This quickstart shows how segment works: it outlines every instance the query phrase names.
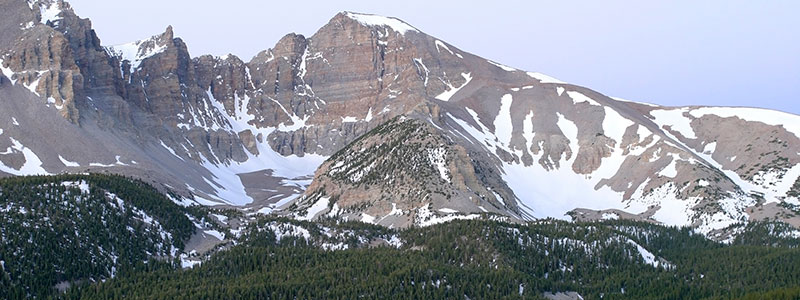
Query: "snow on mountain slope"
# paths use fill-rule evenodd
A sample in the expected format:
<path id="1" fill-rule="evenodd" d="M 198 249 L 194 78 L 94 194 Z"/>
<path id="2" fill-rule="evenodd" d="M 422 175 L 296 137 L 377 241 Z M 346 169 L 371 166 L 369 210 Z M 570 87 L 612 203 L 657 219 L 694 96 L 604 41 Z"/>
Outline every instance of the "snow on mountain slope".
<path id="1" fill-rule="evenodd" d="M 769 202 L 782 202 L 800 176 L 800 159 L 797 152 L 791 149 L 788 145 L 797 141 L 800 123 L 800 117 L 782 112 L 749 108 L 702 107 L 667 110 L 654 110 L 649 112 L 661 127 L 668 128 L 681 136 L 673 136 L 675 141 L 712 166 L 722 172 L 746 193 L 756 193 Z M 766 146 L 750 143 L 750 138 L 755 142 L 762 137 L 754 136 L 739 137 L 740 133 L 722 132 L 728 123 L 745 124 L 759 130 L 759 136 L 769 131 L 770 135 Z M 721 148 L 719 139 L 731 139 L 748 140 L 748 144 L 741 149 Z M 717 139 L 699 142 L 693 140 L 708 138 L 709 135 Z M 763 159 L 755 160 L 747 152 L 753 152 Z M 703 126 L 713 118 L 715 127 Z M 698 137 L 695 130 L 703 135 Z M 675 134 L 668 131 L 668 135 Z M 757 172 L 753 171 L 760 167 Z"/>
<path id="2" fill-rule="evenodd" d="M 689 113 L 696 118 L 701 118 L 706 115 L 712 115 L 724 118 L 728 118 L 732 117 L 751 122 L 758 122 L 775 126 L 781 126 L 799 138 L 800 138 L 800 116 L 783 112 L 772 110 L 757 108 L 733 107 L 701 107 L 703 108 L 692 109 Z"/>
<path id="3" fill-rule="evenodd" d="M 4 156 L 16 154 L 23 154 L 23 163 L 18 167 L 7 166 L 0 160 L 0 171 L 14 175 L 50 175 L 42 166 L 42 161 L 31 149 L 26 147 L 13 138 L 8 138 L 11 140 L 12 146 L 8 147 L 5 151 L 0 154 Z"/>
<path id="4" fill-rule="evenodd" d="M 418 30 L 412 26 L 396 18 L 387 17 L 375 15 L 359 13 L 349 12 L 345 12 L 346 16 L 355 20 L 362 24 L 369 26 L 387 27 L 400 34 L 404 34 L 409 31 L 418 32 Z"/>
<path id="5" fill-rule="evenodd" d="M 528 109 L 517 106 L 514 110 L 523 110 L 514 119 L 494 124 L 494 130 L 483 126 L 481 114 L 486 114 L 490 120 L 493 113 L 466 107 L 473 120 L 448 116 L 459 125 L 450 127 L 462 132 L 457 135 L 479 141 L 479 145 L 503 163 L 500 168 L 504 180 L 514 192 L 525 214 L 540 217 L 575 218 L 574 209 L 602 211 L 616 210 L 626 212 L 628 217 L 653 220 L 672 225 L 697 227 L 698 231 L 711 235 L 729 226 L 749 219 L 748 208 L 765 204 L 753 197 L 765 197 L 768 203 L 787 203 L 787 193 L 798 179 L 796 163 L 784 163 L 786 157 L 778 157 L 774 160 L 778 165 L 747 180 L 724 168 L 711 157 L 720 142 L 695 132 L 696 123 L 692 108 L 671 109 L 652 106 L 643 120 L 633 112 L 615 104 L 620 102 L 604 96 L 590 96 L 565 84 L 556 86 L 556 93 L 540 100 L 552 105 L 535 102 Z M 499 101 L 496 120 L 507 120 L 510 111 L 504 95 Z M 542 108 L 556 114 L 545 124 L 534 124 L 532 116 L 543 117 Z M 765 157 L 765 152 L 741 153 L 735 160 L 756 160 Z M 513 88 L 514 92 L 540 93 L 548 88 L 526 85 L 523 89 Z M 551 106 L 561 106 L 562 96 L 567 96 L 574 107 L 567 111 Z M 581 107 L 582 103 L 602 107 L 604 115 L 589 107 Z M 597 114 L 602 124 L 598 129 L 590 114 Z M 584 117 L 573 122 L 568 116 L 578 113 Z M 769 183 L 769 188 L 760 187 L 752 180 Z M 593 156 L 587 162 L 597 166 L 587 168 L 585 155 Z M 702 141 L 697 144 L 687 145 L 686 140 Z M 736 126 L 751 126 L 754 119 L 750 118 L 748 123 Z M 602 142 L 601 136 L 609 138 L 611 142 Z M 501 124 L 515 124 L 511 129 Z M 511 131 L 520 137 L 509 137 Z M 523 96 L 513 95 L 515 101 Z M 778 134 L 786 133 L 772 128 Z M 653 133 L 652 128 L 662 129 Z M 778 122 L 766 122 L 774 126 Z"/>
<path id="6" fill-rule="evenodd" d="M 697 138 L 690 124 L 692 120 L 684 115 L 684 113 L 689 111 L 688 107 L 683 109 L 671 110 L 654 110 L 649 113 L 656 118 L 653 120 L 662 127 L 665 126 L 670 126 L 672 131 L 676 131 L 684 137 L 690 139 L 695 139 Z"/>
<path id="7" fill-rule="evenodd" d="M 131 70 L 137 69 L 143 60 L 166 50 L 166 45 L 159 45 L 155 40 L 156 36 L 152 38 L 125 44 L 109 46 L 107 49 L 113 55 L 118 57 L 122 60 L 129 61 Z"/>

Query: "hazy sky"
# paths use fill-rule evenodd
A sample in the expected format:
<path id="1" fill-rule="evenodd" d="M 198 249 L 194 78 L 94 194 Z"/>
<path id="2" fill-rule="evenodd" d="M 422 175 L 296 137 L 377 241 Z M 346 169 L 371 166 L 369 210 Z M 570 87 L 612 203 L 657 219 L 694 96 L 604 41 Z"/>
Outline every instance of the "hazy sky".
<path id="1" fill-rule="evenodd" d="M 507 1 L 433 1 L 429 0 L 361 1 L 274 1 L 240 0 L 213 1 L 163 0 L 114 1 L 104 0 L 69 0 L 79 15 L 91 18 L 101 40 L 107 45 L 129 42 L 161 33 L 167 25 L 174 25 L 175 34 L 185 40 L 192 55 L 233 53 L 247 61 L 260 50 L 271 48 L 285 33 L 296 32 L 310 36 L 338 12 L 346 10 L 398 17 L 425 32 L 474 54 L 525 70 L 541 72 L 568 82 L 589 87 L 607 95 L 666 105 L 713 105 L 766 107 L 800 114 L 800 1 Z"/>

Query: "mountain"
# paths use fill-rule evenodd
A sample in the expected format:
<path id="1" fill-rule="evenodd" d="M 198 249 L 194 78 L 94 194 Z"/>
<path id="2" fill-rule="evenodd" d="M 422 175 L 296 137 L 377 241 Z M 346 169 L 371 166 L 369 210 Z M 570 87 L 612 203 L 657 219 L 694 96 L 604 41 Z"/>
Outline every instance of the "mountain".
<path id="1" fill-rule="evenodd" d="M 98 172 L 111 172 L 139 178 L 201 205 L 241 208 L 246 213 L 272 213 L 310 220 L 330 218 L 362 221 L 392 227 L 422 226 L 454 219 L 485 216 L 518 222 L 550 217 L 582 221 L 620 218 L 691 227 L 713 239 L 731 241 L 748 221 L 777 220 L 800 226 L 800 117 L 766 109 L 717 107 L 666 107 L 617 99 L 534 72 L 521 71 L 465 52 L 398 19 L 342 11 L 310 37 L 291 33 L 247 62 L 233 55 L 191 57 L 187 46 L 169 26 L 164 33 L 123 45 L 103 46 L 88 20 L 79 18 L 67 2 L 54 0 L 18 1 L 0 1 L 0 67 L 0 170 L 0 174 L 15 175 Z"/>

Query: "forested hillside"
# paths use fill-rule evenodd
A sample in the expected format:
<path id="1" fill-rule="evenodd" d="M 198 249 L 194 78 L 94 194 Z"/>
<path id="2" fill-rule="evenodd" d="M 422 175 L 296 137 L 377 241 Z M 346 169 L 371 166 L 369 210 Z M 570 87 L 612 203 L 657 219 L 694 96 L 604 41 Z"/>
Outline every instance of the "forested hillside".
<path id="1" fill-rule="evenodd" d="M 587 299 L 796 299 L 800 294 L 800 254 L 795 229 L 782 223 L 753 223 L 735 226 L 740 235 L 730 244 L 716 243 L 691 229 L 620 220 L 587 223 L 544 220 L 522 224 L 497 221 L 496 215 L 483 215 L 481 219 L 455 221 L 429 227 L 398 230 L 370 224 L 325 219 L 314 222 L 266 216 L 230 216 L 248 223 L 230 233 L 234 241 L 216 249 L 202 264 L 185 270 L 178 259 L 186 242 L 199 225 L 208 223 L 209 209 L 200 207 L 182 207 L 147 183 L 118 176 L 95 174 L 0 178 L 0 267 L 0 299 L 46 298 L 87 299 L 363 299 L 380 298 L 423 299 L 537 299 L 556 294 L 561 296 L 578 294 Z"/>
<path id="2" fill-rule="evenodd" d="M 545 293 L 576 292 L 588 299 L 727 299 L 768 297 L 772 299 L 794 299 L 800 295 L 800 249 L 752 245 L 742 242 L 732 246 L 712 242 L 688 229 L 669 228 L 651 224 L 617 221 L 598 223 L 572 223 L 549 220 L 523 225 L 481 220 L 456 221 L 430 227 L 398 231 L 362 224 L 313 223 L 282 219 L 263 219 L 253 226 L 261 228 L 243 236 L 239 245 L 219 253 L 200 266 L 187 270 L 180 270 L 166 265 L 106 282 L 71 290 L 65 297 L 72 299 L 108 299 L 122 296 L 137 299 L 357 299 L 393 298 L 404 299 L 535 299 L 543 297 Z M 338 245 L 328 237 L 335 231 L 351 237 Z"/>
<path id="3" fill-rule="evenodd" d="M 0 178 L 0 275 L 0 298 L 12 299 L 51 295 L 58 289 L 65 289 L 75 283 L 90 281 L 95 282 L 126 274 L 136 266 L 155 258 L 166 260 L 173 258 L 183 250 L 184 242 L 195 232 L 195 226 L 188 215 L 190 211 L 176 204 L 154 188 L 143 182 L 113 175 L 92 174 L 88 175 L 71 175 Z"/>

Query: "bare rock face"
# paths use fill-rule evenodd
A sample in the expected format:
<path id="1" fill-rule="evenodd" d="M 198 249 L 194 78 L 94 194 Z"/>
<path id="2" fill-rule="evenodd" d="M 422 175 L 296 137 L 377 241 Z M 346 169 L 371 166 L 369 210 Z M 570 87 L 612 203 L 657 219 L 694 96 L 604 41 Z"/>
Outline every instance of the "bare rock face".
<path id="1" fill-rule="evenodd" d="M 23 11 L 16 15 L 23 18 L 20 27 L 21 33 L 11 42 L 12 46 L 5 54 L 4 62 L 13 74 L 11 79 L 16 80 L 57 108 L 62 116 L 74 123 L 78 123 L 80 118 L 78 102 L 86 97 L 85 89 L 102 88 L 114 89 L 118 77 L 108 55 L 92 29 L 90 20 L 77 17 L 68 2 L 60 0 L 31 0 L 17 3 L 7 9 Z M 30 11 L 24 12 L 26 3 Z"/>
<path id="2" fill-rule="evenodd" d="M 110 63 L 110 57 L 92 28 L 91 20 L 87 19 L 83 19 L 77 16 L 67 1 L 57 0 L 50 3 L 49 9 L 52 10 L 58 9 L 57 19 L 47 23 L 55 30 L 63 34 L 68 42 L 75 62 L 82 74 L 86 74 L 83 78 L 82 86 L 87 89 L 91 88 L 98 89 L 114 89 L 120 80 L 116 65 Z M 49 1 L 40 1 L 40 6 Z"/>
<path id="3" fill-rule="evenodd" d="M 80 95 L 83 89 L 83 76 L 76 64 L 67 39 L 60 33 L 45 26 L 37 26 L 30 29 L 24 37 L 19 39 L 3 57 L 4 67 L 14 73 L 9 78 L 23 85 L 34 93 L 45 99 L 50 104 L 54 104 L 64 118 L 76 123 L 80 116 L 75 103 L 76 93 Z"/>

